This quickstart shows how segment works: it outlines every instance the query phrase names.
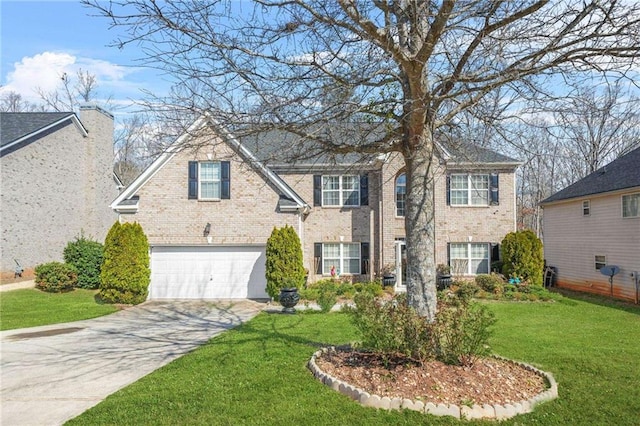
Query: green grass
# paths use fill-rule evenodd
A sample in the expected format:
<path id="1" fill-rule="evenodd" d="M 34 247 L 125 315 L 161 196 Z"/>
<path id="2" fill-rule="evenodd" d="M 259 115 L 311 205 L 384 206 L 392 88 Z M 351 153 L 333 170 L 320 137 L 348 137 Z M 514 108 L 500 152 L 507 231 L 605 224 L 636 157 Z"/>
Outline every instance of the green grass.
<path id="1" fill-rule="evenodd" d="M 117 308 L 111 305 L 97 303 L 95 299 L 96 290 L 77 289 L 71 292 L 63 293 L 48 293 L 33 289 L 22 289 L 0 293 L 0 329 L 5 330 L 68 322 L 92 318 L 116 312 Z"/>
<path id="2" fill-rule="evenodd" d="M 69 423 L 73 425 L 244 425 L 448 425 L 462 423 L 452 418 L 429 416 L 409 411 L 389 412 L 365 408 L 316 381 L 305 366 L 312 353 L 322 345 L 350 343 L 358 337 L 347 316 L 341 313 L 284 315 L 263 313 L 245 325 L 219 336 L 197 350 L 177 360 L 113 395 Z M 492 343 L 496 353 L 528 362 L 554 374 L 559 384 L 560 399 L 537 406 L 535 411 L 500 424 L 515 425 L 639 425 L 640 418 L 640 310 L 605 306 L 580 300 L 566 299 L 556 303 L 527 303 L 487 302 L 498 318 Z M 485 421 L 472 423 L 492 425 L 497 423 Z"/>

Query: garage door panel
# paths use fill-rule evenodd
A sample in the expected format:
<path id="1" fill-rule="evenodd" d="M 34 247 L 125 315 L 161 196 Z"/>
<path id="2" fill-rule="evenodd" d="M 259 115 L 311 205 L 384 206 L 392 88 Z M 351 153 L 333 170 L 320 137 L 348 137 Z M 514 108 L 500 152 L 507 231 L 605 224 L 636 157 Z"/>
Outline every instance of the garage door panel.
<path id="1" fill-rule="evenodd" d="M 264 247 L 155 247 L 152 251 L 152 277 L 149 298 L 154 299 L 167 299 L 171 298 L 194 299 L 248 298 L 266 298 L 265 261 Z"/>

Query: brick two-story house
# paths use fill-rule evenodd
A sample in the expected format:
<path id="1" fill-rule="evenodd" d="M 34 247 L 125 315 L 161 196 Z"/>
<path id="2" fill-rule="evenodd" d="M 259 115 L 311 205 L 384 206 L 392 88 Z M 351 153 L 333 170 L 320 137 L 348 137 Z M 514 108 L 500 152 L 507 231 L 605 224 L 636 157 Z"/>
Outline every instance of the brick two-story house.
<path id="1" fill-rule="evenodd" d="M 0 157 L 2 190 L 0 196 L 1 234 L 1 266 L 3 277 L 12 276 L 17 262 L 28 272 L 38 264 L 62 259 L 62 252 L 66 244 L 82 234 L 102 241 L 110 227 L 117 218 L 109 204 L 118 193 L 113 177 L 113 116 L 99 107 L 87 104 L 82 106 L 79 117 L 73 112 L 46 112 L 0 113 Z"/>
<path id="2" fill-rule="evenodd" d="M 297 231 L 302 244 L 304 260 L 311 281 L 330 275 L 332 267 L 338 274 L 358 280 L 375 278 L 383 266 L 390 265 L 397 271 L 397 288 L 403 289 L 405 179 L 402 158 L 396 154 L 369 156 L 352 154 L 329 156 L 325 154 L 292 156 L 291 150 L 305 143 L 288 134 L 275 132 L 239 139 L 223 127 L 202 117 L 111 203 L 122 221 L 137 221 L 143 226 L 151 246 L 151 298 L 265 298 L 264 257 L 265 244 L 273 228 L 290 225 Z M 436 186 L 436 263 L 451 263 L 462 276 L 488 272 L 491 260 L 498 256 L 497 245 L 507 233 L 515 229 L 514 171 L 519 162 L 488 150 L 469 146 L 456 149 L 440 146 Z"/>

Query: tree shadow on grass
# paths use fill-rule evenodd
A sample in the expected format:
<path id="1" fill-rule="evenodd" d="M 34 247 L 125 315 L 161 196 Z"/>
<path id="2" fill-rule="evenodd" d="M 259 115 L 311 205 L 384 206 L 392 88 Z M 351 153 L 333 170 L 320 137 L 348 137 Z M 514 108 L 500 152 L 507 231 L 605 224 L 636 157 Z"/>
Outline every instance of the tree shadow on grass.
<path id="1" fill-rule="evenodd" d="M 595 294 L 580 292 L 564 289 L 555 288 L 554 291 L 571 300 L 580 301 L 627 312 L 636 315 L 640 315 L 640 306 L 633 303 Z"/>

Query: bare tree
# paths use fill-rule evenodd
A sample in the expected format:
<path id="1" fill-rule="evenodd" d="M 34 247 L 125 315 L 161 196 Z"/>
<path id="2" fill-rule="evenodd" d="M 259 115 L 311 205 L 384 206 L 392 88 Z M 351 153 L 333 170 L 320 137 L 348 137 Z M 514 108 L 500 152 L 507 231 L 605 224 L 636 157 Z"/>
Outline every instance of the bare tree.
<path id="1" fill-rule="evenodd" d="M 97 80 L 96 76 L 88 71 L 84 71 L 80 68 L 75 75 L 75 79 L 65 72 L 60 77 L 61 82 L 57 89 L 47 92 L 43 89 L 37 86 L 36 91 L 45 104 L 46 108 L 56 111 L 73 111 L 80 103 L 94 100 L 97 95 Z M 103 103 L 108 103 L 108 100 Z"/>
<path id="2" fill-rule="evenodd" d="M 12 91 L 2 91 L 0 94 L 0 111 L 5 112 L 27 112 L 40 111 L 44 108 L 41 106 L 23 99 L 22 95 L 16 92 Z"/>
<path id="3" fill-rule="evenodd" d="M 299 0 L 211 1 L 115 1 L 83 0 L 117 26 L 123 26 L 129 35 L 116 43 L 121 48 L 130 43 L 143 43 L 146 63 L 164 69 L 189 95 L 175 100 L 173 104 L 193 113 L 205 113 L 222 123 L 234 123 L 234 130 L 286 130 L 331 152 L 400 152 L 405 159 L 407 180 L 406 213 L 408 302 L 421 314 L 433 321 L 436 310 L 436 295 L 434 253 L 434 133 L 452 124 L 463 112 L 481 104 L 487 96 L 500 88 L 525 97 L 539 92 L 537 76 L 559 73 L 591 71 L 623 76 L 639 61 L 640 6 L 630 2 L 569 0 L 558 2 L 528 0 L 522 1 Z M 330 123 L 367 121 L 381 124 L 386 131 L 381 137 L 338 140 L 319 130 Z"/>
<path id="4" fill-rule="evenodd" d="M 591 173 L 625 153 L 627 149 L 640 142 L 640 114 L 638 110 L 639 99 L 623 90 L 621 84 L 605 84 L 599 90 L 595 87 L 581 85 L 576 87 L 574 93 L 554 103 L 553 109 L 556 125 L 554 133 L 564 149 L 566 160 L 565 184 L 570 184 Z"/>

